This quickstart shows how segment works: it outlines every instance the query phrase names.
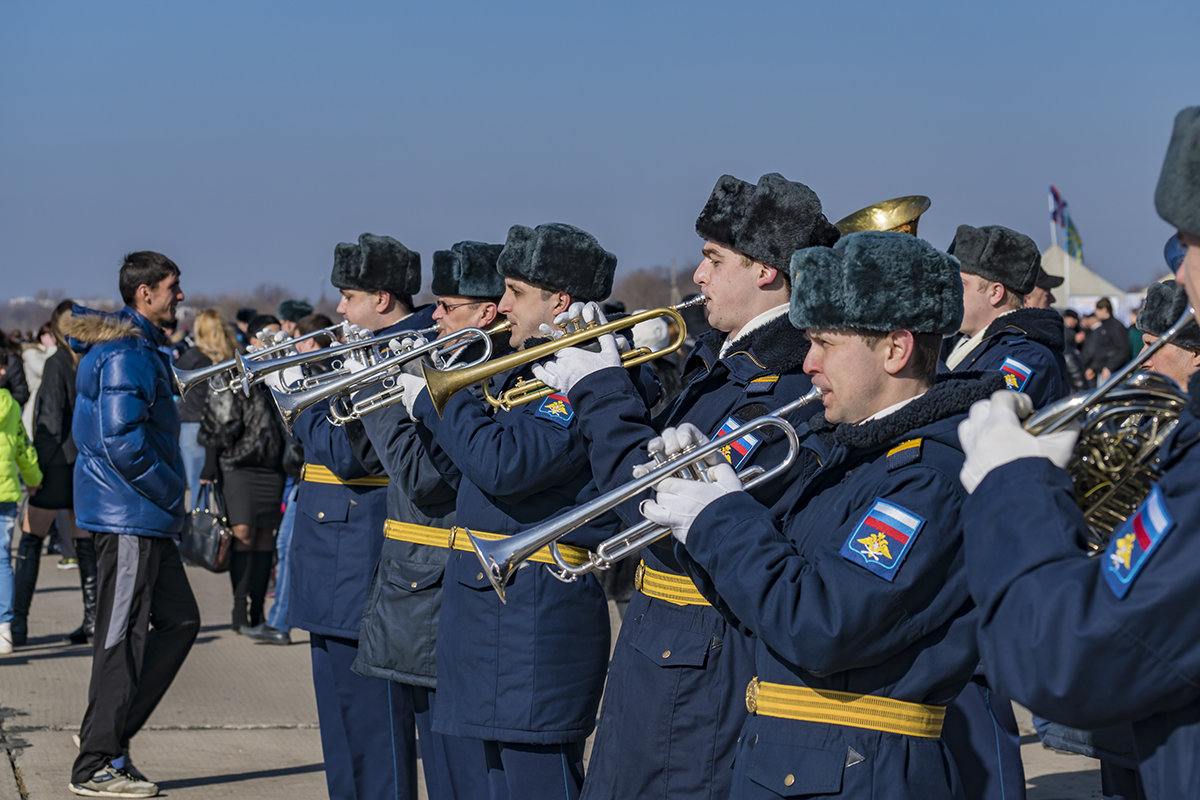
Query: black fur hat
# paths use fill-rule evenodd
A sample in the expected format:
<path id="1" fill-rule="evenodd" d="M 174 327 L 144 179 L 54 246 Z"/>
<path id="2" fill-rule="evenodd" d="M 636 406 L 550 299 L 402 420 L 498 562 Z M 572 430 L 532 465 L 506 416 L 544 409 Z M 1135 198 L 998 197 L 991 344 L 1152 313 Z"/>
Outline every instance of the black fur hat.
<path id="1" fill-rule="evenodd" d="M 564 223 L 546 223 L 533 228 L 517 225 L 510 227 L 505 245 L 498 259 L 497 268 L 502 276 L 519 279 L 545 288 L 567 292 L 573 299 L 597 301 L 605 299 L 611 292 L 617 257 L 601 247 L 595 237 L 579 228 Z"/>
<path id="2" fill-rule="evenodd" d="M 1181 110 L 1175 120 L 1172 136 L 1165 156 L 1155 194 L 1156 209 L 1163 219 L 1177 228 L 1193 236 L 1200 236 L 1200 105 Z"/>
<path id="3" fill-rule="evenodd" d="M 1041 267 L 1041 258 L 1036 244 L 1030 237 L 1002 226 L 994 225 L 977 228 L 967 225 L 960 225 L 947 251 L 959 260 L 960 271 L 980 276 L 990 281 L 996 281 L 1017 294 L 1025 295 L 1033 290 Z"/>
<path id="4" fill-rule="evenodd" d="M 499 244 L 489 244 L 472 241 L 455 243 L 450 250 L 439 250 L 434 252 L 431 291 L 436 296 L 459 296 L 497 299 L 505 292 L 504 279 L 497 270 L 497 260 L 504 246 Z"/>
<path id="5" fill-rule="evenodd" d="M 305 301 L 292 299 L 288 299 L 280 302 L 277 309 L 277 314 L 280 319 L 295 323 L 309 314 L 313 313 L 313 306 Z"/>
<path id="6" fill-rule="evenodd" d="M 1189 304 L 1184 287 L 1172 280 L 1152 284 L 1148 287 L 1146 299 L 1137 317 L 1136 325 L 1139 330 L 1155 336 L 1160 336 L 1169 329 L 1184 312 Z M 1200 327 L 1193 319 L 1172 342 L 1178 346 L 1200 351 Z"/>
<path id="7" fill-rule="evenodd" d="M 257 309 L 252 307 L 240 307 L 237 311 L 235 317 L 238 322 L 248 323 L 258 315 Z"/>
<path id="8" fill-rule="evenodd" d="M 340 243 L 335 247 L 334 262 L 331 278 L 332 285 L 339 289 L 355 289 L 367 291 L 385 290 L 394 295 L 413 295 L 420 289 L 420 254 L 409 249 L 392 237 L 364 233 L 359 236 L 358 244 Z"/>
<path id="9" fill-rule="evenodd" d="M 792 254 L 795 250 L 817 246 L 830 246 L 838 240 L 840 233 L 822 213 L 820 200 L 814 191 L 802 183 L 789 181 L 776 172 L 761 176 L 756 186 L 727 174 L 720 177 L 696 222 L 696 231 L 702 238 L 720 243 L 764 264 L 786 271 Z"/>
<path id="10" fill-rule="evenodd" d="M 832 247 L 815 247 L 794 252 L 790 266 L 792 290 L 789 318 L 796 328 L 848 329 L 884 332 L 903 329 L 918 333 L 950 334 L 958 330 L 963 316 L 963 287 L 956 260 L 910 234 L 895 232 L 859 232 L 844 237 Z"/>

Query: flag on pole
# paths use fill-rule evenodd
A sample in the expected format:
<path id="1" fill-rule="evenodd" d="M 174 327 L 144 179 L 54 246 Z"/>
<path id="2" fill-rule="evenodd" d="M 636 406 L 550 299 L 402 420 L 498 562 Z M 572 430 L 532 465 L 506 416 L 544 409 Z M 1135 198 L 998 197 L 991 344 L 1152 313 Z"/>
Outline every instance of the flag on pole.
<path id="1" fill-rule="evenodd" d="M 1067 212 L 1067 204 L 1062 198 L 1055 186 L 1050 185 L 1049 189 L 1050 195 L 1050 204 L 1051 220 L 1060 228 L 1066 228 L 1068 219 Z"/>
<path id="2" fill-rule="evenodd" d="M 1082 241 L 1078 231 L 1071 217 L 1067 214 L 1066 219 L 1066 248 L 1069 255 L 1083 264 L 1083 258 Z"/>

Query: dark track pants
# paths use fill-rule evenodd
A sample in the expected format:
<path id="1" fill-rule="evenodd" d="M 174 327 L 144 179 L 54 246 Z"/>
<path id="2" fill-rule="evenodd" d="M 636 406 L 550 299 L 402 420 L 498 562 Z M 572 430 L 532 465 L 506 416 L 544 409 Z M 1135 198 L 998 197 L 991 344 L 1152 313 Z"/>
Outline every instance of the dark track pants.
<path id="1" fill-rule="evenodd" d="M 412 734 L 415 725 L 412 687 L 377 678 L 361 676 L 350 669 L 357 655 L 358 641 L 310 633 L 313 678 L 328 793 L 331 800 L 413 800 L 417 799 L 416 743 Z"/>
<path id="2" fill-rule="evenodd" d="M 72 782 L 84 782 L 112 759 L 121 756 L 164 695 L 183 662 L 200 628 L 199 611 L 184 570 L 174 538 L 102 533 L 94 533 L 97 562 L 97 611 L 88 704 L 80 731 L 81 747 L 72 770 Z"/>

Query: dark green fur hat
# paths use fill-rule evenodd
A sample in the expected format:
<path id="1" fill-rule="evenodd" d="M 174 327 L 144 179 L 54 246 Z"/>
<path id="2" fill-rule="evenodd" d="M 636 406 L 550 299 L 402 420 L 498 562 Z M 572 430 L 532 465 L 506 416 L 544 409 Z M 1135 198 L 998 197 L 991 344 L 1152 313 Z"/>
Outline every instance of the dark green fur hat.
<path id="1" fill-rule="evenodd" d="M 947 251 L 958 259 L 961 271 L 1001 283 L 1009 290 L 1022 295 L 1027 294 L 1034 289 L 1041 265 L 1041 258 L 1036 244 L 1030 237 L 1005 227 L 994 225 L 977 228 L 967 225 L 960 225 Z"/>
<path id="2" fill-rule="evenodd" d="M 1155 194 L 1155 205 L 1160 216 L 1173 226 L 1193 236 L 1200 236 L 1200 105 L 1181 110 L 1175 120 L 1173 133 L 1165 156 Z"/>
<path id="3" fill-rule="evenodd" d="M 313 306 L 305 301 L 292 299 L 288 299 L 280 302 L 277 309 L 277 314 L 280 319 L 295 323 L 309 314 L 313 313 Z"/>
<path id="4" fill-rule="evenodd" d="M 1189 304 L 1184 287 L 1172 280 L 1152 284 L 1148 287 L 1146 299 L 1137 317 L 1136 325 L 1139 330 L 1155 336 L 1160 336 L 1167 331 L 1184 312 Z M 1193 319 L 1172 342 L 1176 345 L 1193 350 L 1200 351 L 1200 327 Z"/>
<path id="5" fill-rule="evenodd" d="M 335 249 L 331 282 L 337 289 L 355 289 L 367 291 L 385 290 L 394 295 L 413 295 L 420 289 L 420 254 L 409 249 L 392 237 L 365 233 L 359 236 L 357 244 L 339 243 Z"/>
<path id="6" fill-rule="evenodd" d="M 504 279 L 497 270 L 497 260 L 504 246 L 499 244 L 489 244 L 472 241 L 455 243 L 450 250 L 440 250 L 434 252 L 431 291 L 435 296 L 458 296 L 497 299 L 505 292 Z"/>
<path id="7" fill-rule="evenodd" d="M 786 271 L 792 254 L 795 250 L 816 246 L 830 246 L 839 239 L 839 232 L 822 213 L 820 200 L 814 191 L 802 183 L 790 181 L 776 172 L 761 176 L 757 185 L 746 182 L 727 174 L 720 177 L 696 222 L 696 231 L 702 238 L 720 243 L 769 266 Z"/>
<path id="8" fill-rule="evenodd" d="M 959 329 L 963 313 L 963 293 L 957 260 L 923 240 L 900 232 L 859 232 L 844 237 L 832 247 L 814 247 L 794 252 L 790 266 L 792 290 L 789 318 L 795 327 L 887 332 L 901 329 L 919 333 L 951 334 Z"/>
<path id="9" fill-rule="evenodd" d="M 548 223 L 533 228 L 517 225 L 511 227 L 504 247 L 498 258 L 497 269 L 503 277 L 519 279 L 544 288 L 568 292 L 573 299 L 598 301 L 606 298 L 611 292 L 617 257 L 601 247 L 595 237 L 579 228 L 564 223 Z"/>

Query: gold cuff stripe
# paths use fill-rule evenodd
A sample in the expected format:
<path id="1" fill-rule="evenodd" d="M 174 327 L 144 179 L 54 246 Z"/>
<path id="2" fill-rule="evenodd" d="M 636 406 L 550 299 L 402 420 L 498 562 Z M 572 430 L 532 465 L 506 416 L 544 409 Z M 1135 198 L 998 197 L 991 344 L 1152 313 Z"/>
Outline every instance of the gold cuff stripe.
<path id="1" fill-rule="evenodd" d="M 356 486 L 384 487 L 389 484 L 389 479 L 385 476 L 372 476 L 350 479 L 342 479 L 325 466 L 307 463 L 302 468 L 301 477 L 303 481 L 325 484 Z"/>
<path id="2" fill-rule="evenodd" d="M 871 695 L 822 690 L 764 682 L 754 678 L 747 687 L 746 703 L 749 713 L 779 718 L 847 726 L 925 738 L 940 738 L 945 711 L 943 706 L 926 705 Z"/>
<path id="3" fill-rule="evenodd" d="M 710 604 L 697 589 L 692 581 L 685 576 L 660 571 L 648 568 L 643 560 L 639 565 L 635 577 L 635 585 L 638 590 L 648 596 L 678 605 L 698 605 L 709 606 Z"/>

